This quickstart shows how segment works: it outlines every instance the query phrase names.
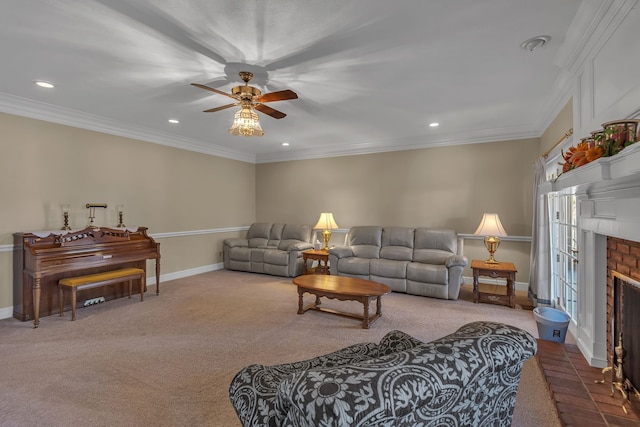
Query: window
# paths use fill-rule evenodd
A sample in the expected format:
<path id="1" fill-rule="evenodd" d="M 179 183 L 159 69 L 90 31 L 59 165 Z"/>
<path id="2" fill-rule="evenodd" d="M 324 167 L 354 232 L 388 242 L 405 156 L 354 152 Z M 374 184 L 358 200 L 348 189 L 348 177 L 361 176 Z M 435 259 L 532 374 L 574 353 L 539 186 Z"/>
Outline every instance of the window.
<path id="1" fill-rule="evenodd" d="M 548 193 L 549 201 L 549 214 L 551 248 L 552 284 L 552 294 L 556 300 L 557 306 L 565 311 L 575 322 L 577 318 L 578 301 L 577 296 L 577 272 L 578 254 L 577 207 L 576 196 L 568 192 Z"/>

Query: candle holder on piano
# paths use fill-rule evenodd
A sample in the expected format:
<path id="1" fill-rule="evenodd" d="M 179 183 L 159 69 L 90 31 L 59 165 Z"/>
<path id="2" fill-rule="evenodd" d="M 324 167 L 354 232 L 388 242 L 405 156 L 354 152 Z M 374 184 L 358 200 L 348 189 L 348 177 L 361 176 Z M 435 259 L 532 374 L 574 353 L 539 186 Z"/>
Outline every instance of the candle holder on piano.
<path id="1" fill-rule="evenodd" d="M 117 227 L 119 228 L 123 228 L 127 226 L 123 223 L 123 217 L 124 205 L 118 205 L 117 209 L 118 211 L 118 223 Z"/>
<path id="2" fill-rule="evenodd" d="M 69 206 L 68 204 L 64 204 L 63 206 L 62 204 L 63 218 L 63 226 L 60 230 L 71 230 L 70 226 L 69 225 Z"/>

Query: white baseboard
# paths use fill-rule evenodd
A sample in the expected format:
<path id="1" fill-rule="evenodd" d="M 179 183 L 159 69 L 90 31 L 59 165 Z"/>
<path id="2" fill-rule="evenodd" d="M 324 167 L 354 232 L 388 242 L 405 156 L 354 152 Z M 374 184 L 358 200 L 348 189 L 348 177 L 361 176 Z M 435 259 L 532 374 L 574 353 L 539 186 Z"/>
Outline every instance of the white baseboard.
<path id="1" fill-rule="evenodd" d="M 161 274 L 161 282 L 169 281 L 209 272 L 224 269 L 224 263 L 217 263 L 208 265 L 166 274 Z M 147 285 L 156 285 L 156 280 L 155 276 L 147 277 Z"/>
<path id="2" fill-rule="evenodd" d="M 8 307 L 4 308 L 1 308 L 0 311 L 0 319 L 2 319 L 11 318 L 13 315 L 13 307 Z"/>
<path id="3" fill-rule="evenodd" d="M 224 268 L 223 262 L 190 269 L 166 274 L 161 274 L 161 283 L 173 280 L 222 269 Z M 12 318 L 13 314 L 13 307 L 6 307 L 4 308 L 0 308 L 0 319 Z M 155 276 L 147 277 L 147 286 L 155 286 L 156 282 Z"/>
<path id="4" fill-rule="evenodd" d="M 161 275 L 161 282 L 165 282 L 204 273 L 224 269 L 224 263 L 217 263 L 208 265 Z M 0 308 L 0 319 L 4 319 L 12 317 L 13 313 L 13 307 L 7 307 L 5 308 Z M 516 282 L 516 290 L 528 291 L 528 283 L 524 282 Z M 155 275 L 147 278 L 147 286 L 155 286 L 156 282 Z M 473 277 L 463 277 L 464 284 L 473 284 Z M 499 284 L 506 284 L 503 279 L 494 279 Z"/>

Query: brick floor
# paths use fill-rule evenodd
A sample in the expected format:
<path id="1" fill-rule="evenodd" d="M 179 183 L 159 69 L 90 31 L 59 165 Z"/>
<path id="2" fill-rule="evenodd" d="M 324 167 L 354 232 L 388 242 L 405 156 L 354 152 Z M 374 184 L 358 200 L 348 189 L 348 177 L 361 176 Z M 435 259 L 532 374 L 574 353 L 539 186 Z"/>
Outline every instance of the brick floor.
<path id="1" fill-rule="evenodd" d="M 592 426 L 617 427 L 640 426 L 640 420 L 629 407 L 627 414 L 622 410 L 622 400 L 618 391 L 612 398 L 610 384 L 596 384 L 595 381 L 602 379 L 601 369 L 590 367 L 575 344 L 564 344 L 543 340 L 538 340 L 538 352 L 536 356 L 546 380 L 550 394 L 556 405 L 562 425 L 579 427 Z"/>

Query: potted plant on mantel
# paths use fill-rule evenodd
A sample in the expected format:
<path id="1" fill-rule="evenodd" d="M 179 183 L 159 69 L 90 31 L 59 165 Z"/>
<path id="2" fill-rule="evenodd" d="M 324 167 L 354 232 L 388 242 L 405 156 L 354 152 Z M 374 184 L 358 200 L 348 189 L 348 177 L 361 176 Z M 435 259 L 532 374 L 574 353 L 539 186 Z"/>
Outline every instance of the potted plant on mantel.
<path id="1" fill-rule="evenodd" d="M 610 157 L 615 155 L 628 146 L 633 144 L 639 140 L 640 120 L 628 119 L 608 122 L 603 124 L 603 129 L 592 132 L 590 137 L 584 138 L 575 146 L 570 147 L 566 153 L 562 150 L 562 155 L 564 162 L 559 163 L 563 170 L 559 176 L 565 173 L 589 163 L 601 157 Z"/>

